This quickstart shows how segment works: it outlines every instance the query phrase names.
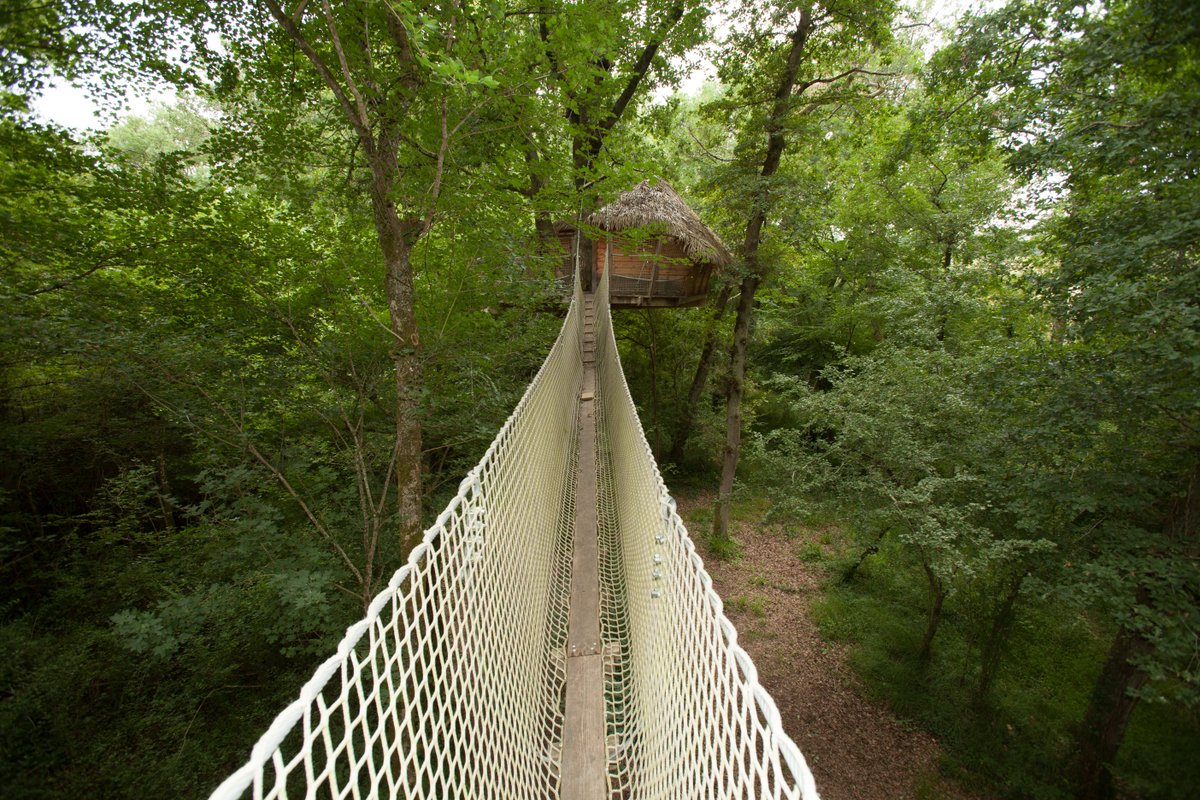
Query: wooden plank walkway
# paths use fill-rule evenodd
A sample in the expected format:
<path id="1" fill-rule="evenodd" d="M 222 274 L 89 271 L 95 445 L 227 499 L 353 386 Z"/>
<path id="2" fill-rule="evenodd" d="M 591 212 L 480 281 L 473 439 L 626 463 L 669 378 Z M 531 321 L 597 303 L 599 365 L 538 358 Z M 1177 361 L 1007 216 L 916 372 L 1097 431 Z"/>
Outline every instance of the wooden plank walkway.
<path id="1" fill-rule="evenodd" d="M 567 664 L 560 795 L 563 800 L 599 800 L 606 796 L 606 741 L 602 651 L 600 636 L 600 611 L 596 455 L 594 295 L 584 294 L 583 339 L 583 382 L 579 405 L 578 463 L 575 524 L 567 646 Z"/>

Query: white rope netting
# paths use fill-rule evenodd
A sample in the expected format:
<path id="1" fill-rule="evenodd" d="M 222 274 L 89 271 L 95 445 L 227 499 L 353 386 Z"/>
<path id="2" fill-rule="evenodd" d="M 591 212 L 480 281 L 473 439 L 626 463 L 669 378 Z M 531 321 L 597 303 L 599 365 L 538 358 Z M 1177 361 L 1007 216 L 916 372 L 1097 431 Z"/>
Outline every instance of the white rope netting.
<path id="1" fill-rule="evenodd" d="M 249 761 L 213 793 L 212 800 L 239 798 L 557 798 L 574 496 L 576 408 L 582 379 L 579 288 L 549 356 L 482 459 L 382 593 L 370 605 L 367 617 L 350 628 L 339 646 L 253 748 Z"/>
<path id="2" fill-rule="evenodd" d="M 249 762 L 218 787 L 211 800 L 295 798 L 551 799 L 559 796 L 575 490 L 577 413 L 582 380 L 582 298 L 577 279 L 571 307 L 550 355 L 482 459 L 362 620 L 350 628 L 339 646 L 253 748 Z M 606 274 L 596 292 L 596 343 L 601 619 L 604 650 L 609 799 L 817 798 L 812 777 L 737 638 L 658 472 L 624 379 L 611 328 Z"/>
<path id="3" fill-rule="evenodd" d="M 602 633 L 605 655 L 610 797 L 617 798 L 746 798 L 817 798 L 815 783 L 799 750 L 783 730 L 778 708 L 758 681 L 754 664 L 743 650 L 656 466 L 624 377 L 607 310 L 607 269 L 597 293 L 596 356 L 599 443 Z"/>

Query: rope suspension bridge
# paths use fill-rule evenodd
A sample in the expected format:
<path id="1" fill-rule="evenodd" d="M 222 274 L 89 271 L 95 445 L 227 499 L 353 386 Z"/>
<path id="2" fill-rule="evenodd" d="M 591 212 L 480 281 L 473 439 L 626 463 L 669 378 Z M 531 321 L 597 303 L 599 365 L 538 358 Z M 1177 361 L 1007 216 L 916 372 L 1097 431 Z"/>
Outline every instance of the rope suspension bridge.
<path id="1" fill-rule="evenodd" d="M 737 637 L 657 469 L 627 387 L 612 333 L 606 269 L 594 295 L 576 287 L 563 327 L 539 372 L 483 457 L 383 591 L 253 748 L 249 761 L 216 788 L 211 800 L 307 798 L 384 798 L 564 800 L 818 799 L 812 775 Z"/>

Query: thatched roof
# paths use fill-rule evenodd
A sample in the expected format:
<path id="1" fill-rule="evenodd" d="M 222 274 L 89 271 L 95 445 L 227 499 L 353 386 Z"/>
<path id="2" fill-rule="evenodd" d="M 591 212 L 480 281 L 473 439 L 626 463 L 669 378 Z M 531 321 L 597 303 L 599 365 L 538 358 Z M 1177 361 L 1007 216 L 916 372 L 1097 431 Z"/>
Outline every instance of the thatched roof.
<path id="1" fill-rule="evenodd" d="M 587 221 L 605 231 L 616 232 L 629 228 L 646 227 L 663 227 L 668 235 L 677 240 L 689 257 L 723 268 L 732 262 L 732 256 L 719 237 L 704 224 L 699 217 L 664 179 L 656 178 L 653 183 L 649 180 L 643 181 L 591 215 Z"/>

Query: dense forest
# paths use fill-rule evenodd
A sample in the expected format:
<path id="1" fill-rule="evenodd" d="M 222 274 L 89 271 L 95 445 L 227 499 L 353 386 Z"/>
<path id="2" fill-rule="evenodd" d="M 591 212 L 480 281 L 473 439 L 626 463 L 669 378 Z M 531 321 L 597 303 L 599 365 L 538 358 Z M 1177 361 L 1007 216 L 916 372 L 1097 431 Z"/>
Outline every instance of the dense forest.
<path id="1" fill-rule="evenodd" d="M 649 440 L 672 488 L 701 492 L 714 506 L 691 531 L 708 558 L 739 559 L 738 509 L 777 530 L 827 530 L 812 554 L 827 578 L 814 612 L 823 635 L 847 649 L 862 692 L 941 742 L 945 776 L 980 797 L 1187 798 L 1200 782 L 1200 168 L 1200 16 L 1187 0 L 1018 0 L 949 16 L 884 0 L 703 4 L 690 0 L 409 2 L 6 0 L 0 8 L 0 644 L 0 779 L 6 798 L 204 796 L 226 775 L 386 582 L 512 410 L 562 324 L 554 223 L 579 218 L 644 178 L 666 178 L 728 244 L 736 262 L 716 276 L 705 308 L 614 312 L 623 363 Z M 47 87 L 66 81 L 88 89 L 105 110 L 95 131 L 68 130 L 33 112 Z M 127 113 L 128 97 L 168 89 L 176 99 L 141 117 Z"/>

